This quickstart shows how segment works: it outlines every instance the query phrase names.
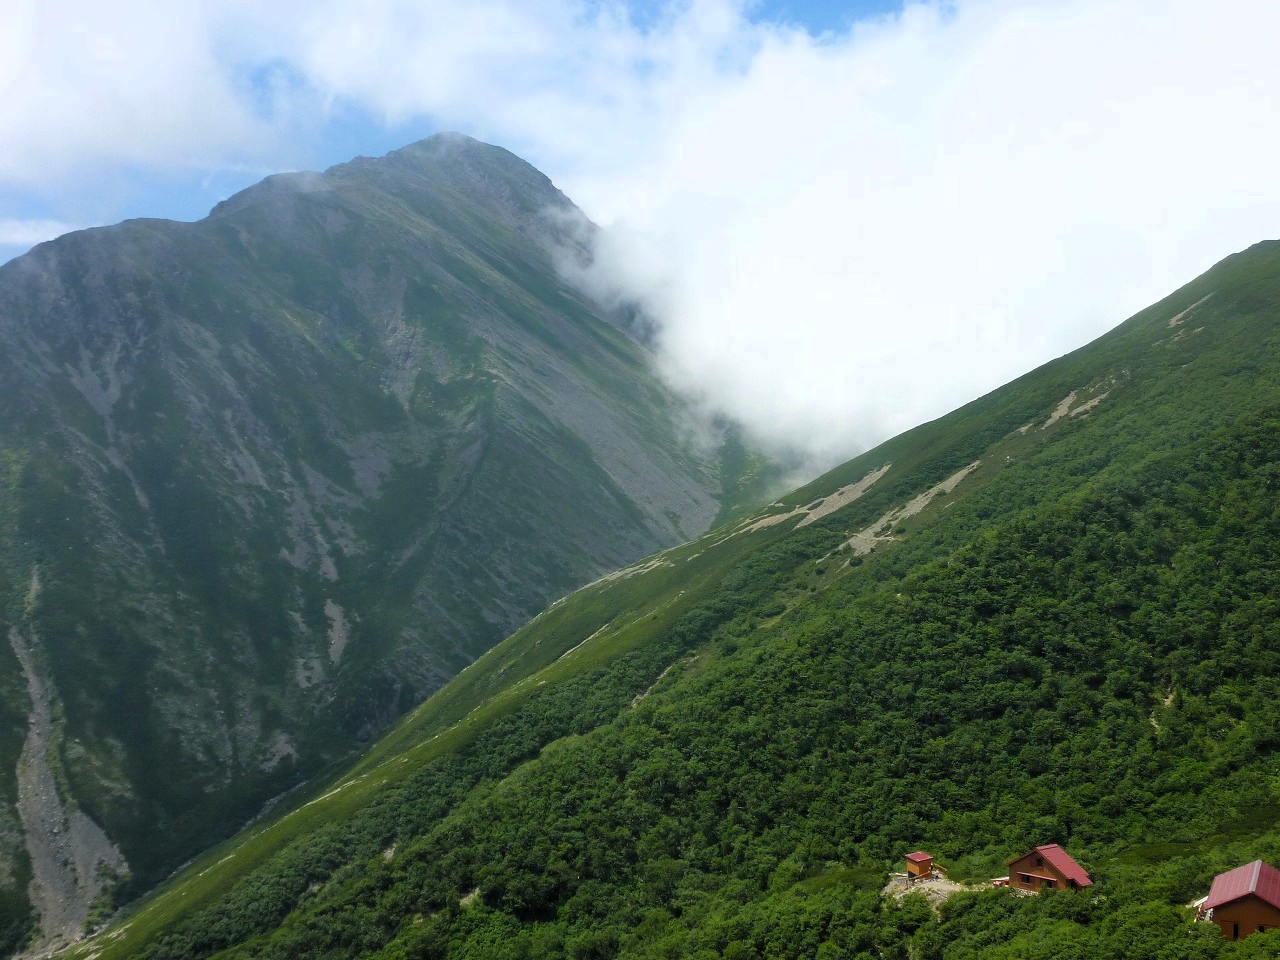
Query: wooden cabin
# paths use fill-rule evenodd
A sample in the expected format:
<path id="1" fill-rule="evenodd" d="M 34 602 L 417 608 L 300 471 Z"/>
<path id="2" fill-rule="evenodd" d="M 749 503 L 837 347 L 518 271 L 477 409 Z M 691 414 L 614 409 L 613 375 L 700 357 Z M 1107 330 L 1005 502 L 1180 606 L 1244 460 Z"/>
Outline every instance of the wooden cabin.
<path id="1" fill-rule="evenodd" d="M 908 880 L 924 879 L 930 877 L 933 871 L 933 856 L 922 851 L 906 854 L 906 869 Z"/>
<path id="2" fill-rule="evenodd" d="M 1092 880 L 1073 858 L 1058 844 L 1041 845 L 1008 862 L 1009 873 L 1008 886 L 1025 891 L 1034 892 L 1049 889 L 1077 890 L 1092 885 Z"/>
<path id="3" fill-rule="evenodd" d="M 1252 934 L 1280 927 L 1280 870 L 1263 861 L 1259 860 L 1218 875 L 1213 881 L 1208 896 L 1200 908 L 1200 916 L 1217 924 L 1226 939 L 1233 941 L 1245 938 Z"/>

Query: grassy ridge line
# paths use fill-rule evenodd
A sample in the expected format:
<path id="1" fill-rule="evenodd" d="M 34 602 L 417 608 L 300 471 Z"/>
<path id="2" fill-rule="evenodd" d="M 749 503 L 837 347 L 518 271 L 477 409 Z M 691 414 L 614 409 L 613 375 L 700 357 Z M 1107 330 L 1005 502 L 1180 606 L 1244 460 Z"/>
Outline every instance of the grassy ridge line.
<path id="1" fill-rule="evenodd" d="M 338 781 L 330 780 L 295 799 L 296 805 L 203 856 L 167 882 L 102 935 L 68 950 L 66 957 L 126 957 L 142 947 L 158 929 L 168 928 L 205 906 L 286 845 L 317 828 L 342 819 L 369 803 L 381 790 L 409 776 L 427 764 L 467 745 L 493 723 L 519 709 L 540 686 L 569 679 L 632 651 L 670 628 L 685 612 L 712 591 L 733 561 L 783 533 L 775 528 L 771 536 L 735 537 L 722 547 L 701 551 L 699 540 L 656 556 L 673 562 L 632 576 L 591 584 L 557 604 L 476 661 L 473 666 L 414 711 Z M 676 597 L 650 610 L 652 601 L 673 591 L 677 579 L 682 585 Z M 630 618 L 614 627 L 616 619 Z"/>
<path id="2" fill-rule="evenodd" d="M 1280 241 L 1264 242 L 1227 258 L 1208 271 L 1087 344 L 1046 363 L 940 417 L 903 432 L 863 454 L 837 466 L 812 481 L 778 498 L 777 502 L 789 507 L 802 505 L 857 480 L 869 470 L 892 460 L 896 469 L 877 486 L 884 491 L 894 477 L 902 478 L 896 467 L 914 468 L 949 454 L 959 468 L 968 453 L 982 450 L 1027 423 L 1041 423 L 1064 395 L 1108 374 L 1118 374 L 1134 364 L 1164 373 L 1168 366 L 1152 349 L 1170 340 L 1178 332 L 1166 326 L 1168 320 L 1205 300 L 1205 296 L 1222 287 L 1237 289 L 1269 302 L 1276 282 L 1270 270 L 1279 258 L 1276 251 Z M 1210 300 L 1204 306 L 1225 310 L 1224 302 Z M 1254 317 L 1234 317 L 1242 322 Z"/>

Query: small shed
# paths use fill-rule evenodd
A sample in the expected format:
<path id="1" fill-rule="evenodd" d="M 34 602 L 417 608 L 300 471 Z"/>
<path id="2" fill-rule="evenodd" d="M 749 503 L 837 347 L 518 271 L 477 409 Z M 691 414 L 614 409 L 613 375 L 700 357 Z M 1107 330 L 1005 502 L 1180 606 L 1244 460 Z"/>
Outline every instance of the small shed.
<path id="1" fill-rule="evenodd" d="M 1280 927 L 1280 870 L 1261 860 L 1253 862 L 1218 875 L 1213 881 L 1209 894 L 1200 908 L 1200 916 L 1216 923 L 1228 940 L 1239 940 L 1256 933 Z"/>
<path id="2" fill-rule="evenodd" d="M 930 877 L 933 871 L 933 856 L 923 851 L 917 851 L 906 855 L 906 871 L 909 879 L 918 879 Z"/>
<path id="3" fill-rule="evenodd" d="M 1039 846 L 1008 862 L 1009 872 L 1008 885 L 1014 888 L 1032 892 L 1050 889 L 1063 889 L 1076 890 L 1093 885 L 1092 881 L 1080 865 L 1058 844 Z"/>

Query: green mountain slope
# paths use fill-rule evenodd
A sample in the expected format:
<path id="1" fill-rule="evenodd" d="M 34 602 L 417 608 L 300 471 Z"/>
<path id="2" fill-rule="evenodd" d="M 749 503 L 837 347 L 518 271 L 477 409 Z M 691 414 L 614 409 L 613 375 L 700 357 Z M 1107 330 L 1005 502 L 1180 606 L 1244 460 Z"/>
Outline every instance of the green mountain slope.
<path id="1" fill-rule="evenodd" d="M 765 464 L 730 436 L 722 453 L 693 446 L 679 402 L 651 375 L 648 352 L 619 318 L 606 314 L 558 279 L 557 257 L 581 255 L 574 207 L 542 174 L 505 151 L 458 136 L 438 136 L 376 160 L 361 159 L 323 173 L 274 176 L 221 204 L 200 223 L 140 221 L 68 235 L 0 268 L 0 626 L 9 641 L 0 645 L 0 947 L 30 927 L 29 884 L 46 938 L 77 933 L 92 910 L 145 890 L 181 862 L 242 824 L 264 801 L 372 737 L 548 603 L 604 572 L 707 529 L 715 517 L 756 494 Z"/>
<path id="2" fill-rule="evenodd" d="M 1180 906 L 1203 894 L 1215 871 L 1280 851 L 1280 242 L 1240 253 L 1102 338 L 945 417 L 899 436 L 751 517 L 605 578 L 551 607 L 406 717 L 355 766 L 197 862 L 72 955 L 83 957 L 917 957 L 1274 957 L 1280 932 L 1230 944 Z M 1097 881 L 1090 893 L 1020 897 L 1005 889 L 958 893 L 936 914 L 918 897 L 888 900 L 879 891 L 906 851 L 926 847 L 962 882 L 1000 875 L 1008 858 L 1049 841 L 1065 844 Z"/>

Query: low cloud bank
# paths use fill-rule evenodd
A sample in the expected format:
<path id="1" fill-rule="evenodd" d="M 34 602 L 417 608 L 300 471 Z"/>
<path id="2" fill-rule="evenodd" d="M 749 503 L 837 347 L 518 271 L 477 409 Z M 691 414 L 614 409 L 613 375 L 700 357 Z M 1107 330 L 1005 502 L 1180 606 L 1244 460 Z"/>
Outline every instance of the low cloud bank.
<path id="1" fill-rule="evenodd" d="M 605 225 L 597 249 L 595 287 L 639 300 L 657 322 L 665 374 L 683 390 L 741 419 L 766 441 L 799 447 L 827 464 L 971 399 L 1105 331 L 1234 250 L 1280 234 L 1280 191 L 1270 168 L 1280 146 L 1280 61 L 1267 53 L 1278 8 L 1243 3 L 1233 12 L 1201 5 L 1082 3 L 921 5 L 838 38 L 768 30 L 746 64 L 673 108 L 654 148 L 623 173 L 566 186 Z"/>
<path id="2" fill-rule="evenodd" d="M 923 3 L 822 36 L 752 18 L 754 5 L 736 0 L 694 0 L 662 6 L 581 0 L 285 1 L 265 11 L 240 0 L 169 6 L 159 22 L 152 2 L 126 0 L 87 31 L 52 30 L 60 6 L 19 4 L 9 73 L 41 96 L 2 108 L 0 134 L 17 146 L 0 164 L 0 184 L 33 181 L 82 161 L 206 167 L 310 163 L 334 118 L 354 111 L 391 123 L 457 129 L 512 149 L 543 169 L 602 227 L 587 282 L 595 292 L 639 303 L 655 324 L 662 368 L 671 382 L 712 410 L 734 415 L 768 443 L 802 448 L 819 463 L 831 462 L 964 402 L 1094 337 L 1236 249 L 1280 235 L 1280 59 L 1274 55 L 1280 9 L 1272 0 L 963 0 Z"/>

